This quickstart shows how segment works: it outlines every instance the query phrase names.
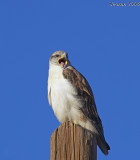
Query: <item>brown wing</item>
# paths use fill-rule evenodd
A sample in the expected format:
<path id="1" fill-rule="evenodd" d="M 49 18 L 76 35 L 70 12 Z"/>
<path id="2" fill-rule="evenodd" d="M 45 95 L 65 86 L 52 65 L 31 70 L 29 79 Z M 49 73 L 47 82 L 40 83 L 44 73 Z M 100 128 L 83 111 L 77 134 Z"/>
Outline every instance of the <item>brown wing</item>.
<path id="1" fill-rule="evenodd" d="M 74 68 L 72 66 L 68 66 L 70 67 L 65 68 L 63 72 L 63 74 L 64 78 L 69 80 L 76 89 L 78 94 L 77 94 L 79 98 L 83 101 L 84 107 L 82 109 L 83 114 L 89 119 L 93 121 L 93 125 L 94 124 L 96 128 L 99 133 L 99 134 L 104 135 L 103 130 L 102 123 L 100 117 L 98 115 L 94 98 L 93 93 L 90 86 L 85 77 L 81 74 Z"/>

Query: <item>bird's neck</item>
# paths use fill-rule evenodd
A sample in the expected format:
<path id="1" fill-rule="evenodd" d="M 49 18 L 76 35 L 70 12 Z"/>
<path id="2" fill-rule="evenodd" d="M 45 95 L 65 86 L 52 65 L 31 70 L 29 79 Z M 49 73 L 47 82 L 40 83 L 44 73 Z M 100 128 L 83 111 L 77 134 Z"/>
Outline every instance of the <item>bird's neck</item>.
<path id="1" fill-rule="evenodd" d="M 51 64 L 49 67 L 49 76 L 50 78 L 55 80 L 56 79 L 60 78 L 61 77 L 63 72 L 63 68 L 59 66 Z"/>

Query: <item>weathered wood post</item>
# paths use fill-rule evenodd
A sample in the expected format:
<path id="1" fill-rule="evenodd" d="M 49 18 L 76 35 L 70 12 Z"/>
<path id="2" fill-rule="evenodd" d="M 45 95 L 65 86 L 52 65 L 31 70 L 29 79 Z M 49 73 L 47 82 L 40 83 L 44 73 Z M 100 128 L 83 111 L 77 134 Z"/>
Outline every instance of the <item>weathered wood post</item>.
<path id="1" fill-rule="evenodd" d="M 84 129 L 78 125 L 76 125 L 71 122 L 65 122 L 59 126 L 59 128 L 54 131 L 51 137 L 51 156 L 50 160 L 97 160 L 97 144 L 95 135 Z"/>

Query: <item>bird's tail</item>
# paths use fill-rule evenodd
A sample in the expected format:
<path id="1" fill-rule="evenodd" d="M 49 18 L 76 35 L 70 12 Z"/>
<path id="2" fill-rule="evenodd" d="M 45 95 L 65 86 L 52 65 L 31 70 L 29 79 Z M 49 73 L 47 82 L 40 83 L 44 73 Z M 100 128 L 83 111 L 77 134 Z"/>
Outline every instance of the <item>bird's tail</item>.
<path id="1" fill-rule="evenodd" d="M 98 135 L 97 138 L 97 144 L 101 150 L 105 155 L 108 155 L 108 150 L 110 150 L 110 146 L 108 144 L 105 140 L 104 135 L 103 137 Z"/>

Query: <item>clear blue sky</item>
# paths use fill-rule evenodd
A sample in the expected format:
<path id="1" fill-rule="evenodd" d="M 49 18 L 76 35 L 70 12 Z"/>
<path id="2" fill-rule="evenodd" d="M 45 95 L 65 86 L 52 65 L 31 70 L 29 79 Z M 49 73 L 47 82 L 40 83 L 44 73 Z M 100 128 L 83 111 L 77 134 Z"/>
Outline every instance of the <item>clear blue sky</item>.
<path id="1" fill-rule="evenodd" d="M 104 156 L 98 148 L 98 160 L 109 160 L 128 159 L 126 160 L 138 159 L 139 154 L 140 132 L 140 74 L 140 7 L 110 7 L 108 0 L 104 2 L 101 0 L 96 1 L 90 0 L 83 0 L 67 2 L 63 0 L 56 1 L 52 0 L 48 1 L 44 0 L 1 0 L 0 3 L 0 160 L 49 160 L 50 154 L 50 137 L 52 133 L 60 124 L 55 117 L 51 108 L 48 103 L 47 94 L 48 61 L 51 54 L 57 50 L 64 50 L 69 53 L 69 57 L 72 63 L 88 80 L 93 90 L 99 114 L 103 122 L 105 132 L 105 136 L 111 148 L 109 156 Z"/>

